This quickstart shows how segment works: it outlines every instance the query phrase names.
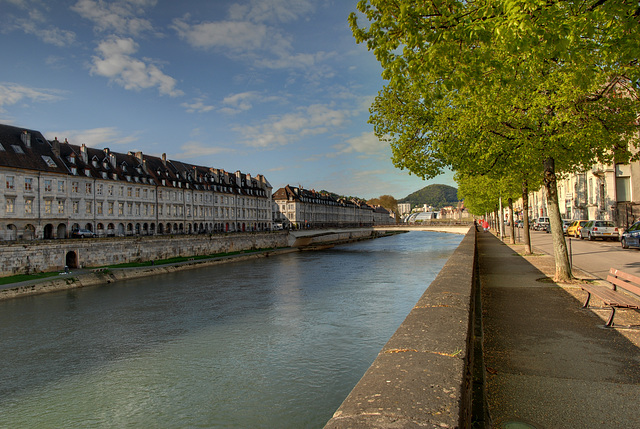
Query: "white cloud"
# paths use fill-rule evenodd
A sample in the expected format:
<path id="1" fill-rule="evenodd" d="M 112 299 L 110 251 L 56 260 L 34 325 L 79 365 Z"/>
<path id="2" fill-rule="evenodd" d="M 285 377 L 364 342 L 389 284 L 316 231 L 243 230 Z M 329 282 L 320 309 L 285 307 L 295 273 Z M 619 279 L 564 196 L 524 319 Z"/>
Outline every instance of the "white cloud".
<path id="1" fill-rule="evenodd" d="M 233 4 L 229 9 L 229 17 L 225 20 L 193 23 L 189 14 L 174 20 L 172 27 L 183 40 L 198 49 L 215 50 L 228 56 L 251 62 L 257 67 L 275 70 L 290 69 L 307 71 L 313 76 L 321 75 L 332 76 L 334 72 L 326 67 L 320 67 L 318 64 L 335 54 L 325 52 L 309 53 L 296 53 L 293 44 L 294 38 L 275 25 L 299 19 L 313 12 L 315 8 L 314 2 L 307 0 L 252 0 L 247 4 Z"/>
<path id="2" fill-rule="evenodd" d="M 153 31 L 153 27 L 149 20 L 138 17 L 144 13 L 144 8 L 156 6 L 157 0 L 123 0 L 107 2 L 92 0 L 80 0 L 70 8 L 84 18 L 93 22 L 96 30 L 102 32 L 114 32 L 118 34 L 125 34 L 138 35 L 144 32 Z"/>
<path id="3" fill-rule="evenodd" d="M 254 147 L 269 147 L 289 144 L 302 138 L 329 132 L 345 125 L 352 112 L 346 110 L 333 109 L 329 106 L 317 104 L 302 108 L 292 113 L 271 116 L 267 121 L 255 126 L 236 126 L 235 131 L 239 132 L 244 136 L 245 144 Z"/>
<path id="4" fill-rule="evenodd" d="M 234 151 L 231 149 L 206 145 L 199 141 L 190 141 L 183 144 L 180 148 L 182 152 L 172 155 L 172 158 L 177 159 L 189 159 L 200 158 L 204 156 L 210 155 L 214 155 L 224 153 L 229 153 Z"/>
<path id="5" fill-rule="evenodd" d="M 373 155 L 378 154 L 386 150 L 388 144 L 382 141 L 372 132 L 365 132 L 360 135 L 349 139 L 345 141 L 345 144 L 336 145 L 332 147 L 337 151 L 336 155 L 352 153 L 359 153 L 369 155 Z"/>
<path id="6" fill-rule="evenodd" d="M 90 147 L 107 147 L 111 145 L 130 145 L 138 140 L 138 134 L 126 136 L 122 136 L 118 129 L 114 127 L 102 127 L 93 129 L 81 130 L 72 130 L 47 132 L 43 134 L 48 140 L 52 140 L 57 137 L 62 142 L 65 138 L 72 144 L 79 145 L 84 144 Z"/>
<path id="7" fill-rule="evenodd" d="M 216 106 L 204 104 L 204 100 L 201 98 L 197 98 L 191 103 L 182 103 L 181 106 L 185 108 L 188 113 L 205 113 L 214 110 Z"/>
<path id="8" fill-rule="evenodd" d="M 173 78 L 165 74 L 154 64 L 148 64 L 131 56 L 136 53 L 138 46 L 131 38 L 117 38 L 113 37 L 100 43 L 96 51 L 101 55 L 92 57 L 91 73 L 108 78 L 128 90 L 139 90 L 153 87 L 157 87 L 160 94 L 174 97 L 184 95 L 182 91 L 175 89 L 177 81 Z"/>
<path id="9" fill-rule="evenodd" d="M 293 21 L 306 14 L 313 12 L 314 8 L 314 3 L 309 0 L 252 0 L 246 5 L 233 4 L 230 8 L 230 16 L 234 19 L 240 20 L 242 19 L 254 22 L 262 22 L 281 23 Z"/>
<path id="10" fill-rule="evenodd" d="M 191 17 L 187 15 L 183 18 L 173 20 L 173 27 L 181 38 L 185 40 L 193 47 L 205 49 L 218 49 L 225 50 L 229 49 L 237 53 L 244 52 L 250 52 L 267 48 L 265 42 L 267 38 L 269 29 L 264 25 L 243 21 L 227 21 L 207 22 L 196 24 L 191 24 L 187 22 Z"/>
<path id="11" fill-rule="evenodd" d="M 0 83 L 0 112 L 5 112 L 4 108 L 8 106 L 27 101 L 27 100 L 40 103 L 43 102 L 55 102 L 63 99 L 63 92 L 58 90 L 34 88 L 27 87 L 13 83 Z"/>

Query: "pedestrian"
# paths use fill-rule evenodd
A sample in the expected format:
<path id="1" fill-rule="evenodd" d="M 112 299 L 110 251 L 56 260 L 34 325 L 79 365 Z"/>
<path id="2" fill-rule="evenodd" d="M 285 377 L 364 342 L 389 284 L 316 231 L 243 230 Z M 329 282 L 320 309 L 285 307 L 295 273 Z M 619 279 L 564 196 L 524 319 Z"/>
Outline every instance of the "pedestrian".
<path id="1" fill-rule="evenodd" d="M 483 218 L 483 226 L 484 232 L 487 232 L 489 229 L 489 223 L 485 220 Z"/>
<path id="2" fill-rule="evenodd" d="M 478 231 L 478 223 L 476 219 L 475 220 L 475 217 L 473 221 L 475 230 Z"/>

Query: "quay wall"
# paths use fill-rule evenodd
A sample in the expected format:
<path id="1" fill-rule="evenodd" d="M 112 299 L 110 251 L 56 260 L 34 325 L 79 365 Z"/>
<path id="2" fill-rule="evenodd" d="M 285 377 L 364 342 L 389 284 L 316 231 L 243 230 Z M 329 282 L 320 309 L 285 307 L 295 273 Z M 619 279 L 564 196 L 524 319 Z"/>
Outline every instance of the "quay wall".
<path id="1" fill-rule="evenodd" d="M 477 273 L 476 228 L 471 228 L 461 243 L 404 321 L 380 352 L 373 363 L 327 424 L 324 429 L 363 428 L 393 428 L 428 427 L 471 428 L 473 418 L 482 420 L 483 400 L 482 381 L 477 379 L 482 360 L 481 345 L 481 323 Z"/>
<path id="2" fill-rule="evenodd" d="M 63 270 L 66 265 L 72 268 L 94 267 L 172 258 L 197 256 L 246 250 L 288 247 L 288 232 L 279 231 L 268 233 L 244 233 L 204 235 L 190 235 L 85 239 L 76 239 L 33 241 L 27 243 L 5 244 L 0 245 L 0 277 L 22 274 Z"/>

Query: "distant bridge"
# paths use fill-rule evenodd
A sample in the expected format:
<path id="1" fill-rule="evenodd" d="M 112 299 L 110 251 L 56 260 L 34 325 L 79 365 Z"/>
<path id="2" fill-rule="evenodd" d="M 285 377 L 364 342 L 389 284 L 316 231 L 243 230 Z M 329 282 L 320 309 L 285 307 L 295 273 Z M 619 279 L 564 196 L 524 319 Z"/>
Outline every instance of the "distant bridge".
<path id="1" fill-rule="evenodd" d="M 405 224 L 355 228 L 337 228 L 319 229 L 293 230 L 289 231 L 289 245 L 293 247 L 305 248 L 306 247 L 315 247 L 353 241 L 370 237 L 374 231 L 395 231 L 399 232 L 408 231 L 427 231 L 458 234 L 465 235 L 473 225 L 469 224 L 439 223 L 433 223 L 431 224 Z"/>

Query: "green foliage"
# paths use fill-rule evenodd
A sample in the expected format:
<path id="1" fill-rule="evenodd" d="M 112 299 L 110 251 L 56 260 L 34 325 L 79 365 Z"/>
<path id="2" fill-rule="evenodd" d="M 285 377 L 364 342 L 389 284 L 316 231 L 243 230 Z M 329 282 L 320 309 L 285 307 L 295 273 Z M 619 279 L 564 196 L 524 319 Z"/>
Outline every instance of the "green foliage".
<path id="1" fill-rule="evenodd" d="M 494 179 L 489 176 L 466 176 L 459 173 L 455 175 L 455 179 L 458 184 L 458 197 L 464 200 L 465 206 L 470 213 L 480 216 L 492 212 L 498 208 L 501 197 L 503 206 L 506 206 L 509 198 L 516 200 L 521 196 L 521 184 L 516 181 L 511 177 L 507 177 L 500 179 Z"/>
<path id="2" fill-rule="evenodd" d="M 417 191 L 398 201 L 398 203 L 410 203 L 412 208 L 426 204 L 438 208 L 458 203 L 458 192 L 456 188 L 447 185 L 437 184 L 432 185 L 429 185 Z"/>
<path id="3" fill-rule="evenodd" d="M 367 201 L 368 204 L 374 206 L 380 206 L 392 212 L 397 212 L 397 206 L 398 202 L 393 196 L 389 195 L 383 195 L 379 197 L 371 199 Z"/>
<path id="4" fill-rule="evenodd" d="M 370 119 L 377 135 L 391 143 L 394 164 L 424 178 L 436 177 L 446 167 L 468 174 L 501 176 L 513 171 L 526 171 L 541 178 L 544 159 L 554 158 L 557 172 L 577 171 L 597 162 L 609 162 L 615 155 L 620 162 L 629 159 L 637 125 L 639 76 L 640 29 L 638 2 L 585 1 L 545 2 L 526 0 L 468 2 L 452 0 L 432 2 L 369 0 L 358 2 L 358 8 L 369 21 L 369 28 L 359 27 L 356 15 L 352 13 L 350 21 L 356 40 L 367 44 L 384 68 L 383 76 L 389 81 L 372 106 Z"/>

